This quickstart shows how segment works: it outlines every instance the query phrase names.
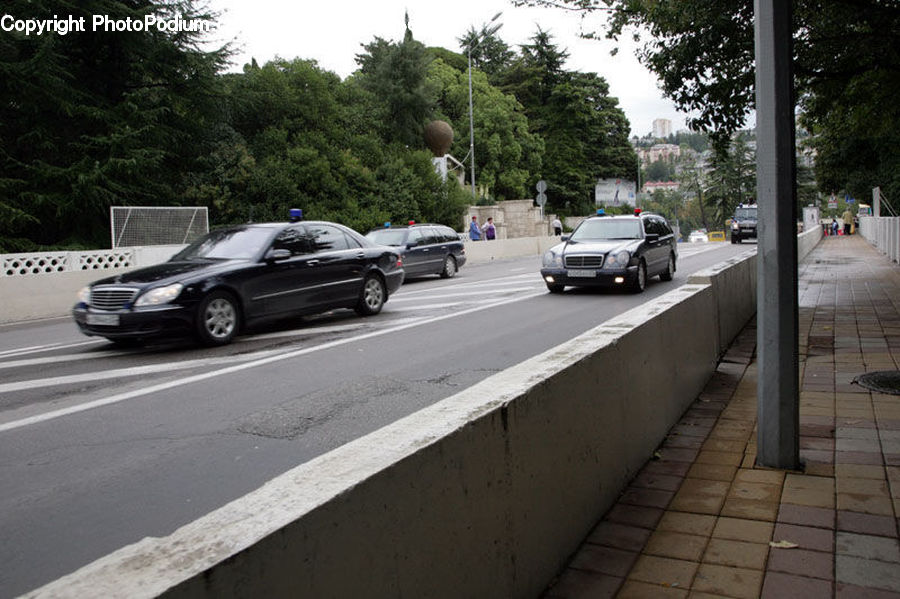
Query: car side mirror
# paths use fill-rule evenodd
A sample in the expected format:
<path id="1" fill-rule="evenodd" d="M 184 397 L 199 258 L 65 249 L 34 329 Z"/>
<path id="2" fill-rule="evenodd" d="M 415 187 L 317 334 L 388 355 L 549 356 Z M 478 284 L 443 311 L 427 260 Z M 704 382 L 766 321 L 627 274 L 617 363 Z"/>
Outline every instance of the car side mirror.
<path id="1" fill-rule="evenodd" d="M 265 261 L 270 263 L 274 262 L 283 261 L 290 258 L 292 254 L 289 250 L 285 249 L 270 249 L 265 256 Z"/>
<path id="2" fill-rule="evenodd" d="M 659 241 L 660 236 L 656 233 L 646 233 L 645 238 L 648 242 L 653 243 Z"/>
<path id="3" fill-rule="evenodd" d="M 564 242 L 569 240 L 570 239 L 570 235 L 566 234 L 567 235 L 561 235 L 560 240 Z"/>

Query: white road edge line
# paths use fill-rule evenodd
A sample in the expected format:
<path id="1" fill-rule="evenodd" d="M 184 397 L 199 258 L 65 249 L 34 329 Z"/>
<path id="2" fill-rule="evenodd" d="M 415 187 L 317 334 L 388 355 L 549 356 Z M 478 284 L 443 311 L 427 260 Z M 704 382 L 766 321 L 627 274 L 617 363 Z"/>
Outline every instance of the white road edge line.
<path id="1" fill-rule="evenodd" d="M 480 311 L 525 300 L 547 293 L 543 291 L 480 306 L 454 313 L 393 327 L 327 343 L 317 346 L 285 353 L 222 369 L 152 386 L 145 389 L 132 391 L 37 415 L 18 420 L 0 424 L 0 432 L 5 432 L 96 408 L 113 404 L 158 392 L 265 365 L 354 342 L 389 334 L 426 324 L 463 316 Z"/>

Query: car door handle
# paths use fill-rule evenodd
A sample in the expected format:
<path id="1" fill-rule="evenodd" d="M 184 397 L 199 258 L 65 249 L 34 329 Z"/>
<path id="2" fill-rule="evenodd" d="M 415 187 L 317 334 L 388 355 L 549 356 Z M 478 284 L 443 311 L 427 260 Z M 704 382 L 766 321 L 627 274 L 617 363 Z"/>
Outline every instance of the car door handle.
<path id="1" fill-rule="evenodd" d="M 311 259 L 313 260 L 308 260 L 307 263 L 308 266 L 315 266 L 319 264 L 320 260 L 316 259 Z"/>
<path id="2" fill-rule="evenodd" d="M 358 258 L 361 259 L 365 258 L 365 254 L 364 252 L 360 252 L 356 254 L 357 259 Z"/>

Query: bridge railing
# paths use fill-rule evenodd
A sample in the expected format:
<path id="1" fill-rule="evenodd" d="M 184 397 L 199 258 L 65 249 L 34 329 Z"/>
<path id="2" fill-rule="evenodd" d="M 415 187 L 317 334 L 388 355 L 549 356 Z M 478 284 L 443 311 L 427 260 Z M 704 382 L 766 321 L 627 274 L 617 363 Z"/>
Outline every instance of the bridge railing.
<path id="1" fill-rule="evenodd" d="M 894 262 L 900 262 L 900 217 L 864 217 L 859 218 L 859 231 L 862 236 Z"/>

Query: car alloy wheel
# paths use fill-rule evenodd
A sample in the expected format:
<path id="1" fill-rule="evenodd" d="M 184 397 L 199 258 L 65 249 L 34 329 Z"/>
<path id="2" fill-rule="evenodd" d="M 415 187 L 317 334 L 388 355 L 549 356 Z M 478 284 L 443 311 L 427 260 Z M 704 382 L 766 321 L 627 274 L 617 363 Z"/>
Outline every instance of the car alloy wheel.
<path id="1" fill-rule="evenodd" d="M 197 330 L 200 341 L 207 345 L 224 345 L 231 342 L 238 330 L 240 319 L 239 311 L 235 300 L 229 293 L 222 291 L 214 291 L 208 295 L 201 301 L 198 312 Z"/>
<path id="2" fill-rule="evenodd" d="M 633 286 L 633 291 L 637 293 L 641 293 L 645 290 L 647 277 L 646 267 L 645 263 L 641 261 L 638 266 L 637 274 Z"/>
<path id="3" fill-rule="evenodd" d="M 380 312 L 384 304 L 386 296 L 386 289 L 384 284 L 380 277 L 376 275 L 369 275 L 365 280 L 356 309 L 357 313 L 364 315 L 373 315 Z"/>
<path id="4" fill-rule="evenodd" d="M 445 257 L 443 270 L 440 275 L 443 278 L 451 278 L 456 275 L 457 270 L 456 261 L 452 256 L 449 255 Z"/>

